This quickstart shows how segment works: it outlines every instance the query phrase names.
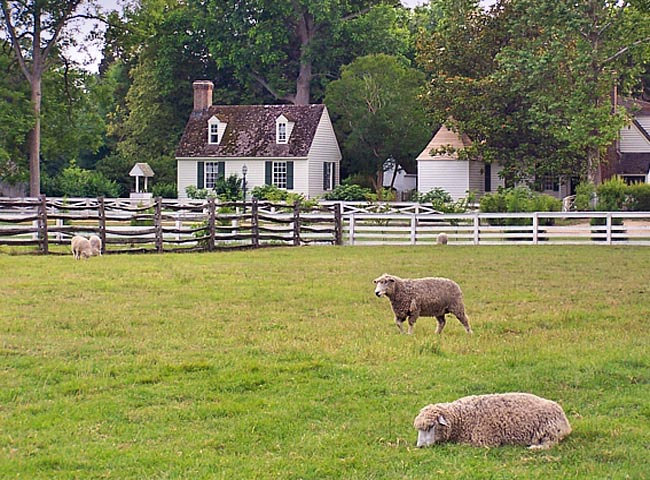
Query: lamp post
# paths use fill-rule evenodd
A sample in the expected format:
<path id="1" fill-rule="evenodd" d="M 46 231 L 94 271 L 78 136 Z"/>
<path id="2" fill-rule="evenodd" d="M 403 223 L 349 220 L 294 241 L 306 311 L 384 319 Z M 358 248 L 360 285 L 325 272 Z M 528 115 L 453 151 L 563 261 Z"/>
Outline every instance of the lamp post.
<path id="1" fill-rule="evenodd" d="M 242 167 L 242 171 L 243 179 L 242 183 L 243 199 L 244 204 L 243 207 L 243 213 L 247 212 L 246 211 L 246 198 L 247 184 L 246 177 L 248 169 L 245 163 Z"/>

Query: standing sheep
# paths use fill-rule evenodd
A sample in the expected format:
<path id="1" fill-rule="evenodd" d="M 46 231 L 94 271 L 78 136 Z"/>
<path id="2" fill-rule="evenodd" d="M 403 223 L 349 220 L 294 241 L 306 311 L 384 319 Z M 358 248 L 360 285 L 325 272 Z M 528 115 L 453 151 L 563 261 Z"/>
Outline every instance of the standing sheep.
<path id="1" fill-rule="evenodd" d="M 395 321 L 401 333 L 403 333 L 402 323 L 408 318 L 409 325 L 408 334 L 413 333 L 415 323 L 419 316 L 429 316 L 436 317 L 438 325 L 435 333 L 440 334 L 445 326 L 445 314 L 453 313 L 465 328 L 468 333 L 472 333 L 468 318 L 465 313 L 461 289 L 454 281 L 444 278 L 403 279 L 389 274 L 385 274 L 374 280 L 376 286 L 375 291 L 376 296 L 386 295 L 390 300 L 395 317 Z"/>
<path id="2" fill-rule="evenodd" d="M 555 402 L 527 393 L 506 393 L 463 397 L 451 403 L 432 404 L 423 408 L 414 420 L 414 426 L 418 431 L 417 447 L 423 447 L 438 443 L 449 442 L 462 443 L 476 446 L 525 445 L 532 449 L 548 449 L 556 444 L 571 432 L 571 427 L 561 406 Z"/>
<path id="3" fill-rule="evenodd" d="M 96 235 L 92 235 L 89 237 L 89 241 L 92 248 L 92 254 L 101 256 L 102 254 L 101 250 L 102 246 L 102 243 L 100 237 Z"/>
<path id="4" fill-rule="evenodd" d="M 443 233 L 438 234 L 437 239 L 437 244 L 440 245 L 447 245 L 448 243 L 448 237 L 446 233 L 442 232 Z"/>
<path id="5" fill-rule="evenodd" d="M 71 239 L 71 250 L 74 258 L 78 260 L 82 257 L 87 259 L 93 255 L 92 247 L 89 240 L 82 236 L 76 235 Z"/>

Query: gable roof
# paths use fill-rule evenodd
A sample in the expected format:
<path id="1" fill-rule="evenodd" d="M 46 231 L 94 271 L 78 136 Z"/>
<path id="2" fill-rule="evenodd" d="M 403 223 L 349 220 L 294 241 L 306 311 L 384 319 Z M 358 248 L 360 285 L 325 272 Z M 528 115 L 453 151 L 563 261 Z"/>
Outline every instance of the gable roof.
<path id="1" fill-rule="evenodd" d="M 215 105 L 206 109 L 192 112 L 176 152 L 176 157 L 306 157 L 308 153 L 324 110 L 324 105 L 237 105 L 233 106 Z M 276 120 L 281 114 L 295 123 L 288 142 L 284 144 L 276 144 Z M 227 126 L 220 144 L 208 144 L 208 120 L 215 115 Z"/>
<path id="2" fill-rule="evenodd" d="M 470 146 L 472 142 L 466 134 L 460 134 L 452 131 L 444 125 L 442 125 L 425 148 L 415 160 L 453 160 L 457 159 L 457 155 L 448 153 L 432 155 L 432 151 L 443 147 L 450 146 L 457 150 Z"/>
<path id="3" fill-rule="evenodd" d="M 154 173 L 152 169 L 148 163 L 139 162 L 134 165 L 129 174 L 131 176 L 153 177 Z"/>

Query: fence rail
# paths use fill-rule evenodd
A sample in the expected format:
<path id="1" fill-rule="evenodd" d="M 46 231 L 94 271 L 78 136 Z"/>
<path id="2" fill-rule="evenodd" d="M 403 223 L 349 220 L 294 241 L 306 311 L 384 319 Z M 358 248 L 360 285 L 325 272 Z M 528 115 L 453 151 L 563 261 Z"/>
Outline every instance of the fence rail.
<path id="1" fill-rule="evenodd" d="M 32 246 L 44 253 L 62 253 L 74 234 L 101 236 L 104 251 L 109 253 L 189 251 L 263 247 L 273 245 L 341 244 L 356 245 L 433 245 L 441 233 L 447 234 L 448 244 L 469 245 L 540 244 L 650 245 L 650 212 L 561 212 L 441 214 L 426 206 L 408 203 L 370 205 L 362 202 L 325 202 L 316 207 L 280 204 L 262 201 L 218 203 L 213 200 L 183 200 L 157 199 L 145 204 L 125 199 L 55 199 L 41 198 L 0 198 L 0 245 Z"/>

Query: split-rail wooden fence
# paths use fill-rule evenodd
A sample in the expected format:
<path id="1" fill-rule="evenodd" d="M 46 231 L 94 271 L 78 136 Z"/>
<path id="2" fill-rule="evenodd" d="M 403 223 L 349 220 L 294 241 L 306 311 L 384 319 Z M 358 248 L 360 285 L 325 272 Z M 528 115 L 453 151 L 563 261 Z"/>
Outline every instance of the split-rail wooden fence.
<path id="1" fill-rule="evenodd" d="M 23 246 L 37 246 L 39 251 L 44 254 L 65 252 L 65 249 L 51 249 L 57 245 L 69 245 L 72 236 L 96 234 L 102 241 L 102 253 L 189 251 L 211 251 L 220 249 L 253 248 L 278 245 L 342 244 L 342 220 L 340 206 L 310 206 L 278 204 L 260 201 L 219 203 L 213 198 L 205 200 L 173 200 L 158 198 L 144 204 L 125 199 L 50 199 L 42 196 L 38 198 L 0 198 L 0 245 Z"/>

